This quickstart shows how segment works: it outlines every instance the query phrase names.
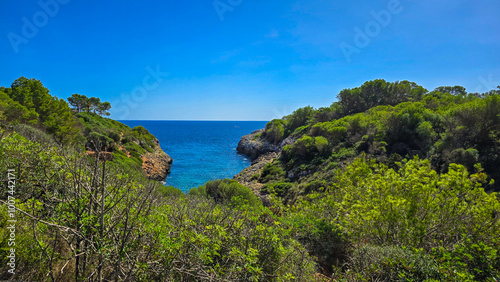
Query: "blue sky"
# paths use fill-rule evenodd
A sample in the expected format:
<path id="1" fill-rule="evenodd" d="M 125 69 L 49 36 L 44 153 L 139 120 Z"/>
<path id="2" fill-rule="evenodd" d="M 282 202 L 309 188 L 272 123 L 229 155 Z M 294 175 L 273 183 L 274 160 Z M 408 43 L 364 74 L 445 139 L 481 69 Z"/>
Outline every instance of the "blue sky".
<path id="1" fill-rule="evenodd" d="M 288 114 L 297 108 L 309 105 L 318 107 L 331 105 L 340 89 L 356 87 L 368 80 L 382 78 L 389 81 L 402 80 L 414 81 L 430 90 L 442 85 L 463 85 L 471 92 L 484 92 L 500 85 L 500 0 L 437 0 L 329 1 L 325 0 L 281 1 L 241 0 L 127 1 L 62 0 L 9 1 L 0 1 L 0 85 L 8 86 L 20 76 L 40 79 L 53 95 L 64 98 L 76 93 L 99 97 L 112 103 L 111 117 L 117 119 L 174 120 L 268 120 Z"/>

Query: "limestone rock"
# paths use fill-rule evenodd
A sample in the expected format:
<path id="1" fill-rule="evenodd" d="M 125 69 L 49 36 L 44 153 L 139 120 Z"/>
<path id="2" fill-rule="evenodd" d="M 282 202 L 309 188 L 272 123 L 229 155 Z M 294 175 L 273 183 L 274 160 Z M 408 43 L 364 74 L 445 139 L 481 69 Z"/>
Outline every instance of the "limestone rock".
<path id="1" fill-rule="evenodd" d="M 255 160 L 261 155 L 271 152 L 277 153 L 281 150 L 280 146 L 271 143 L 259 137 L 265 129 L 261 129 L 255 131 L 248 135 L 242 137 L 238 144 L 237 151 L 242 154 L 247 155 L 250 159 Z"/>
<path id="2" fill-rule="evenodd" d="M 173 159 L 162 150 L 159 144 L 159 140 L 155 140 L 155 147 L 153 153 L 147 153 L 141 156 L 143 162 L 142 167 L 148 178 L 159 181 L 165 181 L 166 177 L 170 172 Z"/>
<path id="3" fill-rule="evenodd" d="M 263 169 L 266 164 L 271 162 L 278 157 L 278 154 L 274 152 L 269 152 L 260 156 L 255 160 L 253 161 L 251 166 L 242 170 L 242 171 L 233 178 L 243 185 L 250 188 L 256 195 L 261 196 L 260 191 L 264 185 L 264 184 L 258 182 L 258 179 Z"/>

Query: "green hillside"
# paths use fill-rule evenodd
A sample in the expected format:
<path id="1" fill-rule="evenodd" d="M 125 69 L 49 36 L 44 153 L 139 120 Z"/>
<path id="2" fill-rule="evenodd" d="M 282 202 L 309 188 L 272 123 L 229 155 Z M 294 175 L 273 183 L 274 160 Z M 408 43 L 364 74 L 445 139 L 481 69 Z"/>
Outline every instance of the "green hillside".
<path id="1" fill-rule="evenodd" d="M 73 95 L 72 109 L 65 101 L 52 97 L 39 80 L 20 78 L 9 88 L 0 88 L 0 183 L 4 189 L 0 193 L 0 279 L 24 281 L 500 281 L 500 202 L 493 179 L 498 178 L 500 92 L 470 94 L 461 87 L 443 87 L 430 92 L 411 82 L 388 83 L 382 80 L 371 81 L 358 88 L 342 90 L 337 101 L 325 109 L 301 108 L 291 115 L 267 124 L 265 131 L 251 136 L 256 144 L 273 144 L 282 149 L 272 161 L 258 159 L 248 171 L 248 188 L 240 179 L 211 181 L 185 195 L 179 190 L 148 179 L 140 169 L 141 155 L 152 151 L 155 138 L 142 127 L 131 128 L 103 116 L 109 107 L 98 100 Z"/>
<path id="2" fill-rule="evenodd" d="M 36 138 L 36 134 L 29 133 L 39 130 L 47 134 L 47 138 L 62 146 L 76 146 L 88 151 L 99 152 L 107 152 L 112 155 L 112 160 L 133 169 L 140 170 L 142 163 L 140 156 L 147 152 L 152 152 L 155 146 L 154 142 L 156 138 L 141 126 L 131 128 L 117 121 L 102 116 L 112 107 L 108 102 L 101 103 L 99 98 L 92 97 L 88 98 L 84 95 L 74 94 L 68 99 L 74 106 L 73 110 L 68 103 L 62 99 L 51 96 L 49 91 L 39 80 L 22 77 L 13 82 L 10 88 L 0 87 L 0 123 L 7 132 L 16 132 Z M 74 97 L 79 97 L 80 101 L 74 102 Z"/>
<path id="3" fill-rule="evenodd" d="M 433 169 L 441 173 L 447 172 L 451 163 L 463 164 L 470 172 L 482 171 L 488 175 L 488 181 L 500 178 L 500 106 L 500 90 L 482 94 L 468 93 L 461 86 L 449 87 L 442 87 L 430 92 L 415 84 L 407 81 L 391 83 L 380 80 L 366 82 L 359 88 L 343 90 L 338 96 L 338 101 L 326 108 L 314 109 L 310 107 L 299 109 L 289 116 L 267 123 L 265 131 L 258 137 L 263 141 L 279 145 L 285 139 L 292 140 L 292 144 L 284 146 L 279 159 L 269 165 L 259 179 L 260 183 L 268 183 L 263 191 L 272 191 L 277 182 L 288 182 L 294 185 L 281 185 L 280 195 L 288 199 L 295 199 L 297 195 L 306 194 L 321 187 L 328 188 L 330 182 L 335 179 L 331 172 L 336 168 L 344 165 L 359 157 L 364 157 L 395 168 L 395 163 L 416 157 L 429 160 Z M 488 190 L 499 190 L 493 181 L 484 187 Z M 482 169 L 475 166 L 481 163 Z"/>
<path id="4" fill-rule="evenodd" d="M 236 177 L 238 181 L 247 185 L 264 198 L 277 200 L 283 204 L 284 217 L 298 230 L 296 237 L 311 254 L 324 274 L 344 281 L 495 281 L 499 280 L 498 265 L 500 208 L 498 195 L 491 191 L 498 191 L 500 186 L 494 181 L 500 177 L 500 89 L 486 93 L 467 93 L 462 86 L 440 87 L 430 92 L 414 83 L 406 81 L 392 83 L 381 80 L 368 81 L 360 87 L 341 91 L 336 102 L 329 107 L 317 109 L 307 107 L 296 110 L 293 114 L 269 122 L 263 132 L 254 133 L 242 141 L 259 152 L 280 148 L 278 156 L 270 161 L 259 161 Z"/>

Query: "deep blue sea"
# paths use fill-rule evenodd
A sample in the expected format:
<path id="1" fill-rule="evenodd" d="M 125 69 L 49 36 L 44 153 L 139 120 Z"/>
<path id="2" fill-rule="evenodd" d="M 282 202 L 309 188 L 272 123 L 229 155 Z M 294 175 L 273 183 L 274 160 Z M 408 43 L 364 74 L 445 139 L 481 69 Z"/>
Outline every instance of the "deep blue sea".
<path id="1" fill-rule="evenodd" d="M 131 127 L 141 125 L 158 138 L 162 149 L 173 158 L 171 173 L 166 180 L 166 185 L 171 186 L 187 191 L 191 188 L 200 186 L 211 180 L 227 178 L 231 178 L 250 165 L 251 161 L 245 156 L 237 153 L 236 148 L 241 137 L 265 126 L 266 122 L 262 121 L 136 121 L 126 120 L 121 122 Z"/>

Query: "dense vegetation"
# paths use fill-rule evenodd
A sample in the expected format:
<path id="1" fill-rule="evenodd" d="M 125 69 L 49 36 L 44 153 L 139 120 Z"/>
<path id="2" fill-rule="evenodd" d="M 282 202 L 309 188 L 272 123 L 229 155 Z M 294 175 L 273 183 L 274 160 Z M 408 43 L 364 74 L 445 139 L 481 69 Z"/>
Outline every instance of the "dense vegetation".
<path id="1" fill-rule="evenodd" d="M 46 95 L 46 100 L 33 107 L 25 107 L 28 98 L 40 94 L 29 89 L 23 92 L 26 97 L 18 102 L 11 97 L 12 88 L 2 88 L 0 143 L 0 180 L 3 187 L 7 187 L 9 170 L 14 170 L 14 192 L 0 190 L 0 262 L 0 278 L 33 281 L 51 280 L 66 281 L 94 280 L 185 281 L 212 280 L 250 281 L 269 280 L 308 280 L 314 273 L 314 263 L 303 246 L 294 239 L 288 228 L 281 223 L 283 219 L 261 204 L 259 200 L 249 189 L 231 181 L 219 181 L 208 189 L 209 194 L 201 193 L 188 197 L 178 190 L 148 179 L 131 164 L 140 162 L 140 154 L 152 150 L 155 138 L 143 127 L 130 128 L 118 122 L 102 117 L 89 111 L 72 111 L 65 101 L 52 98 L 46 88 L 38 80 L 21 78 L 27 84 L 33 84 Z M 15 274 L 9 273 L 10 238 L 8 196 L 14 197 L 16 206 L 15 253 L 16 257 Z M 64 114 L 58 124 L 64 133 L 55 132 L 44 122 L 46 113 L 39 110 L 54 103 L 58 102 Z M 85 154 L 86 149 L 112 153 L 113 160 Z M 30 111 L 41 115 L 39 119 L 29 118 Z"/>
<path id="2" fill-rule="evenodd" d="M 16 224 L 16 275 L 8 274 L 8 228 L 7 190 L 1 191 L 0 226 L 0 278 L 22 280 L 215 281 L 326 281 L 331 278 L 341 281 L 498 281 L 500 277 L 500 202 L 496 193 L 484 191 L 497 189 L 494 180 L 499 174 L 500 89 L 482 94 L 469 94 L 461 87 L 442 87 L 430 92 L 411 82 L 390 83 L 377 79 L 354 89 L 343 90 L 334 104 L 322 109 L 303 108 L 282 119 L 270 121 L 258 140 L 286 145 L 278 157 L 251 178 L 263 186 L 261 194 L 269 194 L 265 204 L 248 188 L 234 180 L 213 180 L 185 195 L 176 189 L 146 179 L 142 173 L 130 168 L 129 158 L 118 149 L 140 153 L 150 150 L 154 137 L 141 127 L 131 130 L 119 123 L 85 110 L 68 116 L 57 130 L 74 133 L 71 138 L 60 135 L 46 122 L 51 113 L 27 105 L 28 98 L 12 98 L 12 88 L 1 88 L 0 181 L 7 186 L 7 169 L 15 169 Z M 91 157 L 82 152 L 89 149 L 112 152 L 115 161 Z M 42 109 L 56 103 L 67 112 L 71 111 L 66 103 L 48 95 Z M 30 91 L 22 92 L 29 97 L 38 97 Z"/>
<path id="3" fill-rule="evenodd" d="M 99 115 L 109 115 L 108 111 L 111 107 L 110 102 L 101 102 L 99 98 L 77 94 L 73 94 L 68 100 L 73 108 L 64 100 L 50 95 L 48 90 L 39 80 L 22 77 L 13 82 L 10 88 L 0 87 L 0 123 L 4 129 L 28 134 L 35 129 L 39 129 L 47 133 L 47 137 L 62 145 L 80 146 L 94 152 L 109 152 L 115 161 L 132 169 L 140 170 L 142 162 L 140 156 L 147 152 L 153 152 L 155 138 L 144 127 L 139 126 L 132 129 L 121 123 L 111 119 L 102 117 Z"/>
<path id="4" fill-rule="evenodd" d="M 454 280 L 467 281 L 479 280 L 498 281 L 500 267 L 498 263 L 500 207 L 496 193 L 489 194 L 484 191 L 498 191 L 500 186 L 493 181 L 500 178 L 500 88 L 486 93 L 467 93 L 464 87 L 440 87 L 430 92 L 414 83 L 406 81 L 392 83 L 381 80 L 368 81 L 360 87 L 341 91 L 336 102 L 329 107 L 317 109 L 307 107 L 299 109 L 289 116 L 271 121 L 257 138 L 261 141 L 283 146 L 279 157 L 267 164 L 253 180 L 264 185 L 260 193 L 273 195 L 289 206 L 287 218 L 300 226 L 307 225 L 299 239 L 314 257 L 324 273 L 349 281 L 375 280 L 392 281 Z"/>
<path id="5" fill-rule="evenodd" d="M 68 105 L 63 99 L 59 99 L 50 95 L 48 89 L 38 80 L 21 77 L 12 83 L 10 88 L 0 87 L 0 122 L 12 124 L 27 124 L 36 126 L 43 129 L 54 137 L 56 141 L 66 143 L 75 140 L 79 131 L 77 126 L 77 122 L 73 117 L 70 109 Z"/>
<path id="6" fill-rule="evenodd" d="M 392 167 L 394 162 L 418 156 L 422 159 L 429 159 L 434 169 L 441 173 L 445 173 L 452 162 L 464 165 L 470 171 L 474 171 L 475 163 L 481 163 L 489 179 L 500 179 L 500 154 L 500 89 L 483 94 L 467 93 L 463 87 L 442 87 L 430 92 L 415 84 L 407 81 L 390 83 L 380 80 L 366 82 L 359 88 L 343 90 L 338 96 L 338 100 L 329 107 L 316 110 L 310 107 L 298 109 L 291 115 L 279 120 L 274 120 L 267 124 L 261 138 L 278 145 L 285 139 L 291 144 L 284 147 L 280 159 L 272 165 L 278 167 L 266 169 L 282 173 L 273 173 L 275 181 L 284 180 L 299 183 L 314 177 L 327 180 L 332 169 L 364 154 Z M 266 183 L 267 172 L 261 175 L 261 182 Z M 498 189 L 499 185 L 491 184 L 486 189 Z M 309 193 L 303 189 L 299 192 Z"/>
<path id="7" fill-rule="evenodd" d="M 263 279 L 273 280 L 279 277 L 307 279 L 314 270 L 313 263 L 304 248 L 293 238 L 288 229 L 279 223 L 283 220 L 255 201 L 239 205 L 219 205 L 213 200 L 203 197 L 186 197 L 177 190 L 163 186 L 158 182 L 145 179 L 143 175 L 99 159 L 87 157 L 67 149 L 44 145 L 15 133 L 3 138 L 0 142 L 0 172 L 2 176 L 7 175 L 7 168 L 16 168 L 16 195 L 18 208 L 16 228 L 16 275 L 12 276 L 7 273 L 8 236 L 7 207 L 3 204 L 0 212 L 1 260 L 1 279 L 14 278 L 20 280 L 44 280 L 49 279 L 63 281 L 87 279 L 98 280 L 189 281 L 223 279 L 237 281 L 257 281 Z M 44 138 L 44 132 L 38 132 L 40 140 Z M 2 191 L 2 200 L 8 196 Z"/>

